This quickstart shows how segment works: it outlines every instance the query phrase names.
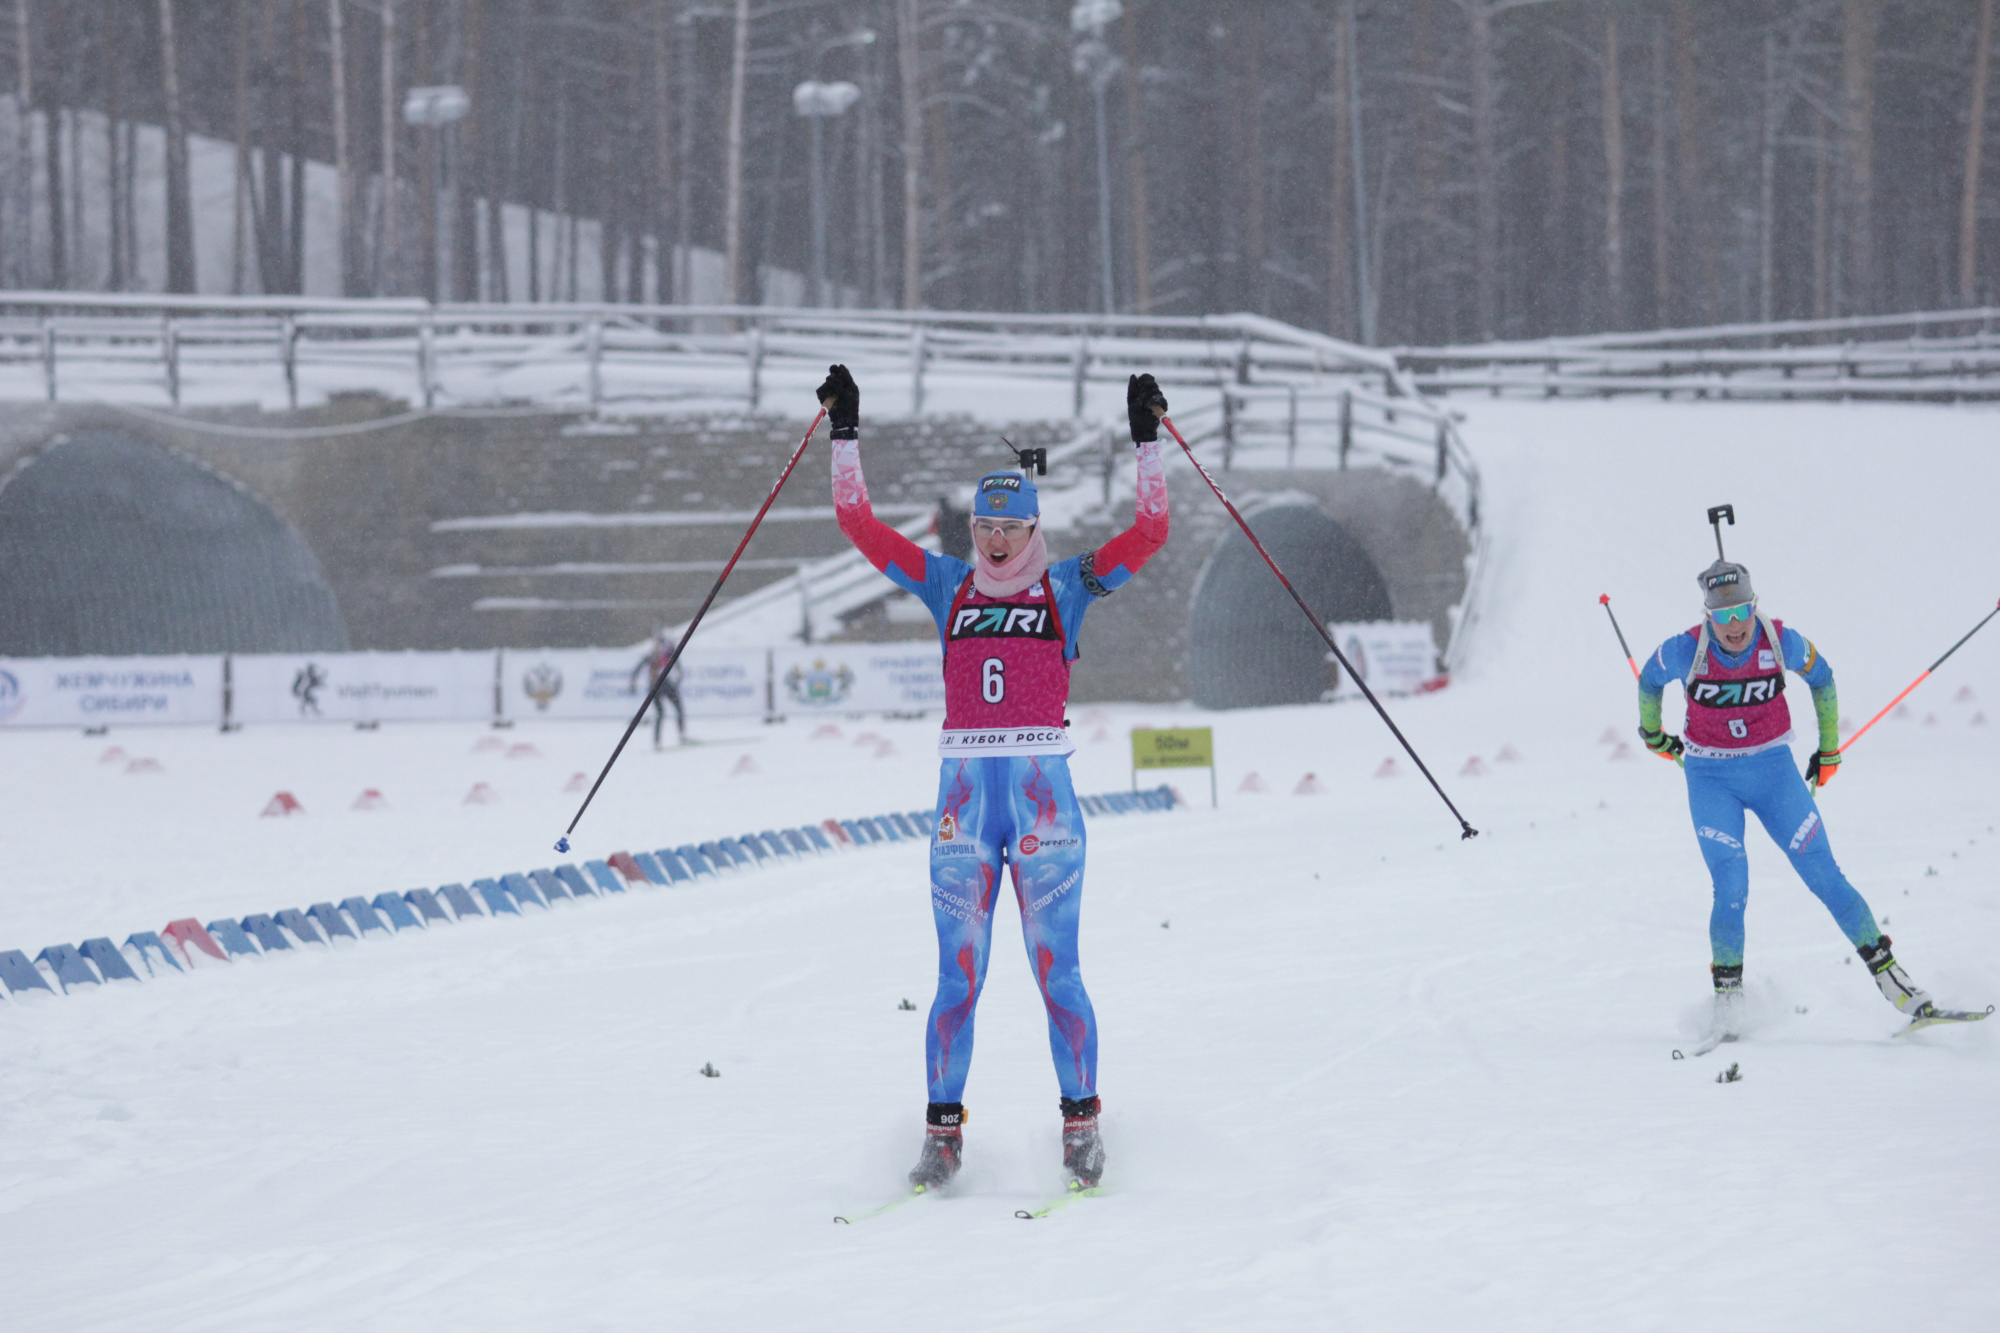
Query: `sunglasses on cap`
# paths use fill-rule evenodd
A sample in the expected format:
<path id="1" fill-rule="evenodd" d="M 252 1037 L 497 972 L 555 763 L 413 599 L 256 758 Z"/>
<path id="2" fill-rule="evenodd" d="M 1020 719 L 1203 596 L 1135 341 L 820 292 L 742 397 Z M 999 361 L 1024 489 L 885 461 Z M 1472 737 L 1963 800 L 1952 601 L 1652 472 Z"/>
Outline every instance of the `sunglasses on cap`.
<path id="1" fill-rule="evenodd" d="M 973 520 L 973 529 L 982 535 L 996 533 L 1011 540 L 1025 534 L 1033 525 L 1022 520 L 1004 519 L 994 519 L 981 517 Z"/>
<path id="2" fill-rule="evenodd" d="M 1753 615 L 1755 605 L 1754 601 L 1729 607 L 1714 609 L 1709 612 L 1710 619 L 1717 625 L 1725 625 L 1750 621 Z"/>

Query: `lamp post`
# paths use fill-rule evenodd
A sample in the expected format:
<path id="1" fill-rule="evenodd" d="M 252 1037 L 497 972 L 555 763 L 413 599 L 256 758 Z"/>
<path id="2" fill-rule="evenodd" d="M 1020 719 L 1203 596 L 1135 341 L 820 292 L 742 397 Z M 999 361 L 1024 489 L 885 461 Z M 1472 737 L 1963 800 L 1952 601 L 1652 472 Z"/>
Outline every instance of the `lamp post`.
<path id="1" fill-rule="evenodd" d="M 448 141 L 441 136 L 444 127 L 461 120 L 470 110 L 469 97 L 463 88 L 455 85 L 412 87 L 407 91 L 401 113 L 406 124 L 428 130 L 436 137 L 428 165 L 435 164 L 440 156 L 445 156 L 443 175 L 447 182 L 453 178 L 452 166 L 444 151 Z M 428 171 L 422 183 L 425 194 L 423 203 L 424 237 L 427 250 L 421 271 L 434 280 L 439 268 L 437 257 L 436 202 L 441 182 Z M 425 300 L 436 301 L 438 296 L 434 286 L 423 293 Z"/>
<path id="2" fill-rule="evenodd" d="M 794 87 L 793 96 L 794 113 L 810 121 L 811 138 L 810 201 L 812 261 L 812 304 L 821 307 L 828 306 L 826 249 L 827 214 L 823 158 L 823 124 L 827 119 L 844 114 L 860 96 L 859 88 L 851 82 L 832 82 L 804 81 Z"/>
<path id="3" fill-rule="evenodd" d="M 809 181 L 812 240 L 812 299 L 815 306 L 831 306 L 827 276 L 826 239 L 828 209 L 823 167 L 824 121 L 844 114 L 862 95 L 852 82 L 820 82 L 817 78 L 797 84 L 793 92 L 794 113 L 811 121 L 811 165 Z M 871 46 L 876 40 L 876 32 L 864 26 L 841 36 L 814 41 L 810 61 L 815 74 L 826 53 L 840 48 Z"/>
<path id="4" fill-rule="evenodd" d="M 1120 0 L 1077 0 L 1071 11 L 1072 30 L 1084 35 L 1075 49 L 1073 64 L 1076 73 L 1089 80 L 1094 97 L 1097 165 L 1102 298 L 1106 315 L 1116 313 L 1106 113 L 1105 98 L 1109 86 L 1120 70 L 1120 62 L 1103 38 L 1104 28 L 1123 14 Z"/>

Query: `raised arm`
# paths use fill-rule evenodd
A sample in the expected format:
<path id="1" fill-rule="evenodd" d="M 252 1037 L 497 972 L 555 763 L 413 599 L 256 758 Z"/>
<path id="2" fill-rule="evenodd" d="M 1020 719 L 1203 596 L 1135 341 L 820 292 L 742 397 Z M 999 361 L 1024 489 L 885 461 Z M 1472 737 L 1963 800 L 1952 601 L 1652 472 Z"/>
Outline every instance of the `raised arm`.
<path id="1" fill-rule="evenodd" d="M 860 462 L 858 444 L 858 387 L 845 365 L 833 365 L 816 395 L 827 408 L 832 429 L 832 491 L 840 530 L 878 571 L 909 593 L 922 595 L 926 581 L 926 554 L 922 548 L 874 516 Z"/>
<path id="2" fill-rule="evenodd" d="M 1128 382 L 1128 418 L 1137 453 L 1137 482 L 1134 523 L 1129 528 L 1103 544 L 1091 555 L 1092 592 L 1107 593 L 1123 585 L 1164 545 L 1169 534 L 1168 495 L 1158 437 L 1158 423 L 1168 405 L 1152 375 L 1133 375 Z"/>
<path id="3" fill-rule="evenodd" d="M 1137 445 L 1137 488 L 1134 523 L 1095 550 L 1092 574 L 1108 593 L 1127 582 L 1165 543 L 1169 534 L 1168 495 L 1159 443 L 1155 439 Z"/>

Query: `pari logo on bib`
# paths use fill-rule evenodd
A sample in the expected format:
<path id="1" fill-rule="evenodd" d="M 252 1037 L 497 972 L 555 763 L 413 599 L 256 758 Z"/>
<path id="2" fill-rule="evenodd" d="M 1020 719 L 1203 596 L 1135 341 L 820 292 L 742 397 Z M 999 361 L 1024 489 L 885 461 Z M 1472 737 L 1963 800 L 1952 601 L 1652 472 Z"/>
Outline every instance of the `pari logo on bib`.
<path id="1" fill-rule="evenodd" d="M 953 613 L 947 636 L 953 640 L 968 638 L 1018 638 L 1058 640 L 1062 637 L 1055 619 L 1048 606 L 1026 606 L 1004 603 L 961 606 Z"/>

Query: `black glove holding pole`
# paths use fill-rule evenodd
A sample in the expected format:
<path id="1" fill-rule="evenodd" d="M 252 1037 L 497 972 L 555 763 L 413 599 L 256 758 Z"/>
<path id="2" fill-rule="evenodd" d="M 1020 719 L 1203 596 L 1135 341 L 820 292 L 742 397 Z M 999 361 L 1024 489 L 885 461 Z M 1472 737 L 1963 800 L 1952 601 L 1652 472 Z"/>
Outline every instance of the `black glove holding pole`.
<path id="1" fill-rule="evenodd" d="M 816 397 L 828 413 L 831 439 L 858 439 L 859 399 L 858 386 L 845 365 L 835 364 L 830 366 L 828 375 L 816 392 Z"/>
<path id="2" fill-rule="evenodd" d="M 1129 377 L 1127 399 L 1129 424 L 1134 445 L 1158 440 L 1159 419 L 1168 411 L 1168 403 L 1152 374 L 1137 374 Z"/>

